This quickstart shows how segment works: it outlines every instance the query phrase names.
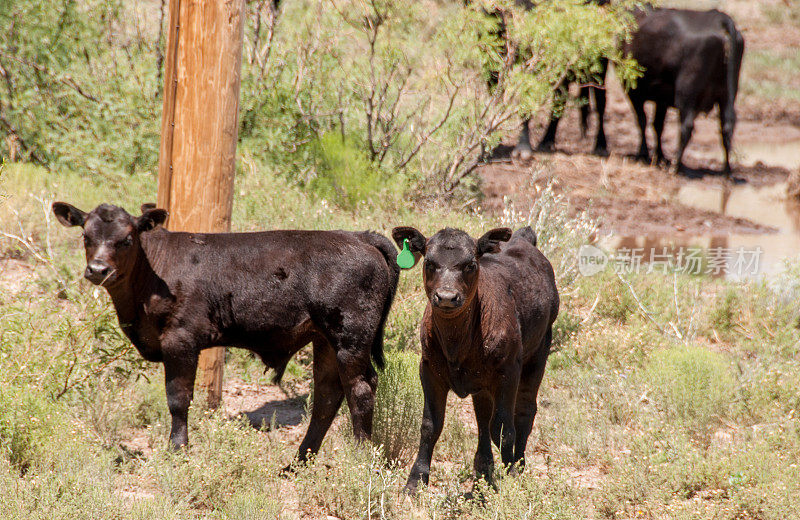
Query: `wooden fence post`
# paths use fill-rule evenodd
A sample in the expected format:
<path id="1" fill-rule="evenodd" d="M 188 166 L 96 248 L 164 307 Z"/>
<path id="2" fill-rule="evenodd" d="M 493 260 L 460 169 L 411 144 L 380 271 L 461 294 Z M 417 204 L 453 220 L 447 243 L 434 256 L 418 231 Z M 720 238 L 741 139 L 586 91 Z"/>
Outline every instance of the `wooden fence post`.
<path id="1" fill-rule="evenodd" d="M 164 88 L 158 186 L 158 206 L 169 210 L 168 228 L 174 231 L 225 232 L 230 230 L 235 168 L 235 155 L 238 136 L 238 116 L 244 13 L 244 0 L 170 0 L 164 80 Z M 199 363 L 200 373 L 199 388 L 207 393 L 209 406 L 215 409 L 221 402 L 224 348 L 203 350 Z"/>

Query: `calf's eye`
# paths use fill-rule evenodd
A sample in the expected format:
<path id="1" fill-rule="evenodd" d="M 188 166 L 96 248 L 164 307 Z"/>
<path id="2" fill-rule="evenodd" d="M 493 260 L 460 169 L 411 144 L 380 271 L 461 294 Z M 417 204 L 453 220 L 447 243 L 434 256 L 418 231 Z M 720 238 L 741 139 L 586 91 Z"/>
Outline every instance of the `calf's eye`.
<path id="1" fill-rule="evenodd" d="M 125 247 L 132 245 L 133 241 L 132 235 L 128 235 L 126 238 L 119 242 L 119 245 Z"/>
<path id="2" fill-rule="evenodd" d="M 463 271 L 468 273 L 471 272 L 475 271 L 477 268 L 477 263 L 474 261 L 467 264 L 464 266 Z"/>
<path id="3" fill-rule="evenodd" d="M 437 266 L 434 264 L 430 262 L 426 262 L 424 266 L 425 270 L 428 272 L 432 272 L 436 271 Z"/>

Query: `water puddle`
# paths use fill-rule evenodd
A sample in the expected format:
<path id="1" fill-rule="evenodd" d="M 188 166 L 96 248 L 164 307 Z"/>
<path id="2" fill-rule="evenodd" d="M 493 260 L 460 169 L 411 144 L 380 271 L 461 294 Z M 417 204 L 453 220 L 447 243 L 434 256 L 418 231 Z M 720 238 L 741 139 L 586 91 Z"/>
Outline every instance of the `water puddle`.
<path id="1" fill-rule="evenodd" d="M 760 163 L 765 165 L 782 167 L 792 171 L 800 168 L 800 140 L 790 142 L 777 144 L 773 143 L 749 143 L 735 144 L 736 163 L 746 166 L 755 166 Z"/>
<path id="2" fill-rule="evenodd" d="M 649 264 L 669 256 L 677 263 L 690 251 L 700 249 L 707 259 L 717 253 L 717 272 L 706 273 L 736 279 L 758 276 L 770 276 L 782 270 L 785 259 L 800 256 L 800 203 L 786 199 L 787 182 L 757 187 L 747 184 L 686 182 L 672 199 L 686 206 L 733 217 L 743 218 L 755 223 L 776 229 L 776 232 L 751 234 L 741 233 L 692 235 L 678 233 L 655 236 L 613 236 L 603 243 L 605 247 L 627 255 L 633 250 L 641 254 L 641 262 Z M 737 145 L 737 164 L 748 166 L 762 165 L 783 167 L 792 170 L 800 169 L 800 141 L 777 145 L 758 143 Z M 755 268 L 750 264 L 757 255 Z M 653 267 L 649 265 L 645 269 L 652 271 Z"/>

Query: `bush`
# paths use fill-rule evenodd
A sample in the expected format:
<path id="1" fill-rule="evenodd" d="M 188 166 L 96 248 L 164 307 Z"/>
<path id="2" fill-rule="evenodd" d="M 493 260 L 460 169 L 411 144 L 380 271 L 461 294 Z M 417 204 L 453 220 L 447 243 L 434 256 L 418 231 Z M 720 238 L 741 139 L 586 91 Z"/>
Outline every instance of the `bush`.
<path id="1" fill-rule="evenodd" d="M 325 462 L 313 460 L 308 464 L 297 469 L 295 484 L 297 485 L 299 503 L 306 515 L 313 518 L 328 515 L 344 519 L 394 518 L 398 516 L 399 494 L 404 471 L 389 465 L 382 457 L 379 449 L 369 444 L 358 445 L 347 439 L 341 449 L 334 449 L 332 453 L 325 455 Z"/>
<path id="2" fill-rule="evenodd" d="M 653 387 L 653 394 L 670 420 L 680 421 L 693 430 L 699 432 L 704 431 L 720 418 L 726 417 L 735 397 L 735 380 L 728 364 L 721 355 L 701 347 L 693 346 L 679 346 L 655 353 L 646 370 L 646 375 Z"/>
<path id="3" fill-rule="evenodd" d="M 49 408 L 42 398 L 30 389 L 21 390 L 14 388 L 4 389 L 0 387 L 0 452 L 20 474 L 26 473 L 30 467 L 41 460 L 44 445 L 53 434 L 53 427 Z"/>
<path id="4" fill-rule="evenodd" d="M 383 171 L 369 159 L 365 151 L 356 144 L 353 138 L 345 138 L 334 132 L 328 132 L 313 142 L 315 172 L 308 183 L 309 187 L 320 196 L 333 202 L 346 209 L 354 209 L 362 202 L 383 198 L 387 195 L 401 195 L 404 186 L 402 174 L 391 175 Z"/>
<path id="5" fill-rule="evenodd" d="M 141 171 L 155 167 L 159 143 L 160 104 L 159 17 L 147 17 L 141 10 L 122 0 L 102 1 L 95 0 L 51 2 L 13 0 L 3 4 L 1 16 L 8 30 L 0 31 L 0 57 L 4 71 L 3 100 L 0 104 L 0 130 L 8 139 L 9 147 L 1 150 L 0 156 L 31 160 L 55 169 L 75 168 L 104 173 L 108 170 Z"/>
<path id="6" fill-rule="evenodd" d="M 186 501 L 194 508 L 210 508 L 234 500 L 232 507 L 236 507 L 237 495 L 242 494 L 265 493 L 269 490 L 273 491 L 272 499 L 278 498 L 277 473 L 264 462 L 278 463 L 276 453 L 271 451 L 273 447 L 253 428 L 244 420 L 234 421 L 224 418 L 221 413 L 198 414 L 193 407 L 190 419 L 192 446 L 189 451 L 173 452 L 169 450 L 158 451 L 147 463 L 145 470 L 162 487 L 175 503 Z"/>
<path id="7" fill-rule="evenodd" d="M 721 295 L 717 297 L 709 318 L 712 328 L 718 332 L 726 334 L 731 332 L 735 324 L 735 316 L 737 316 L 741 307 L 741 303 L 737 293 L 734 289 L 730 288 Z"/>
<path id="8" fill-rule="evenodd" d="M 380 447 L 383 455 L 388 461 L 407 462 L 416 454 L 424 402 L 422 390 L 419 380 L 419 356 L 410 352 L 391 351 L 387 353 L 386 367 L 380 375 L 374 415 L 373 442 Z"/>

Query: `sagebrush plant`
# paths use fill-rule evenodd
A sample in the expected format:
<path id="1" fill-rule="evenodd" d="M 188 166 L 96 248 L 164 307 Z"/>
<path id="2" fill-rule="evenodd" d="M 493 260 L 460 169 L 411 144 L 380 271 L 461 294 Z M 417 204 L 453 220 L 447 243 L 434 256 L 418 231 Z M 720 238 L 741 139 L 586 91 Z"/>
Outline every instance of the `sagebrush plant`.
<path id="1" fill-rule="evenodd" d="M 419 356 L 413 352 L 401 351 L 391 351 L 386 354 L 386 367 L 379 375 L 379 379 L 373 423 L 373 440 L 386 460 L 406 464 L 416 455 L 423 407 L 423 397 L 419 379 Z"/>
<path id="2" fill-rule="evenodd" d="M 651 385 L 653 397 L 659 400 L 662 408 L 670 419 L 680 421 L 693 430 L 702 431 L 727 418 L 732 403 L 735 397 L 735 382 L 730 365 L 721 355 L 705 348 L 684 346 L 677 346 L 667 350 L 655 353 L 648 364 L 646 375 Z"/>

